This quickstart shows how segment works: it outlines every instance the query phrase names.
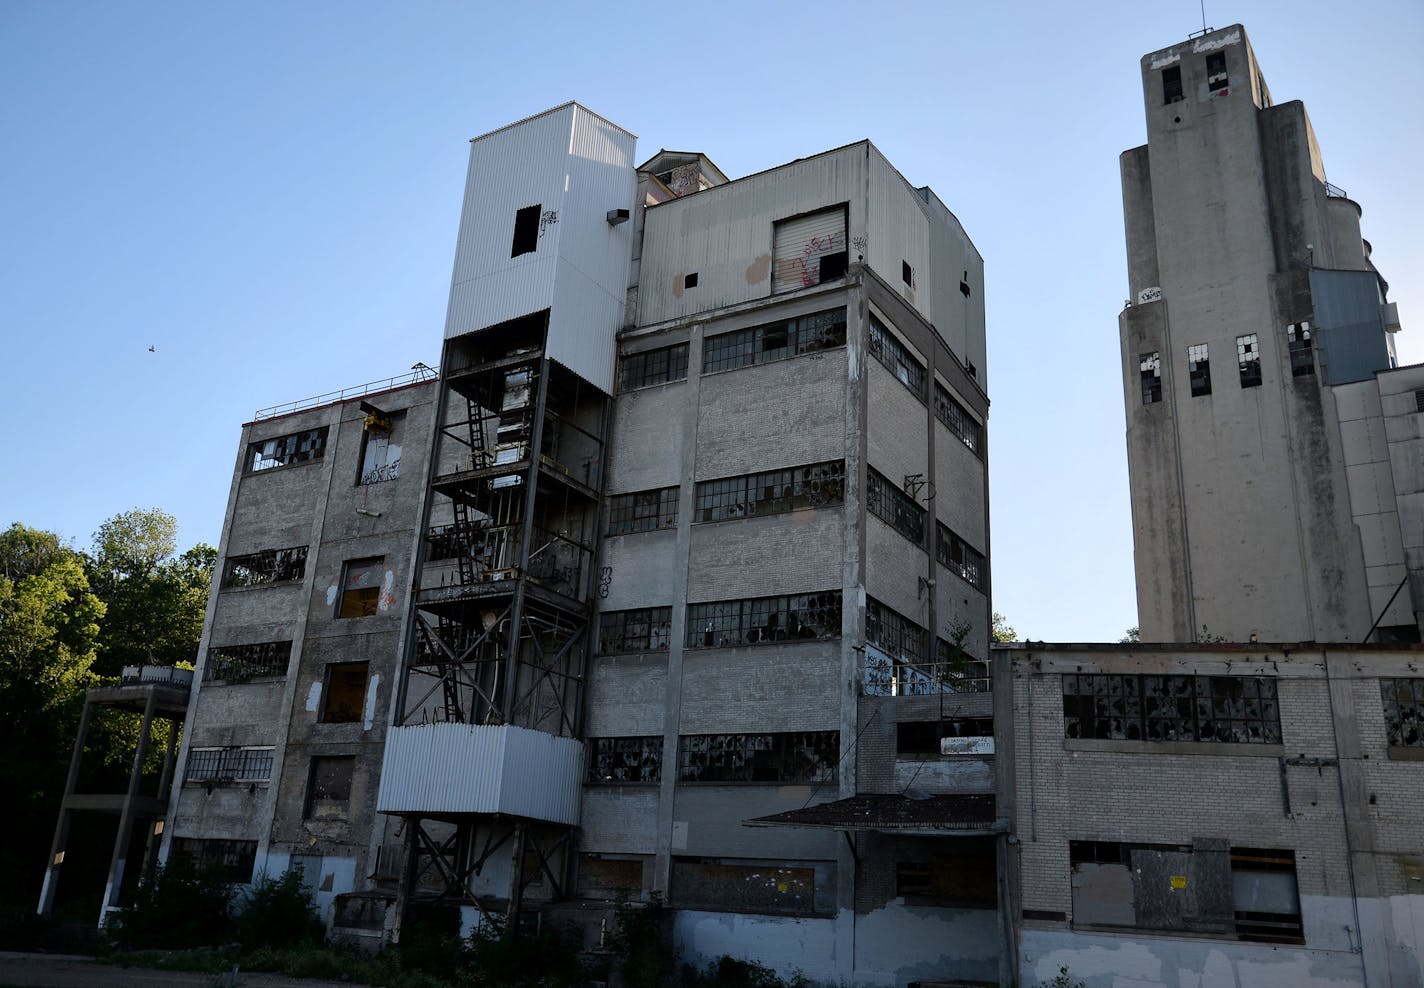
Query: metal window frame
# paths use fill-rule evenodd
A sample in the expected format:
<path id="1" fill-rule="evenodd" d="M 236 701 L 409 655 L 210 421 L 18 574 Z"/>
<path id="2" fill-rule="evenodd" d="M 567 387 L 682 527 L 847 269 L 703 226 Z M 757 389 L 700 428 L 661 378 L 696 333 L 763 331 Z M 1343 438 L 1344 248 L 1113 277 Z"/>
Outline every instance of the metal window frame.
<path id="1" fill-rule="evenodd" d="M 926 399 L 926 372 L 924 367 L 906 348 L 891 329 L 872 312 L 869 319 L 869 352 L 879 362 L 923 403 Z"/>
<path id="2" fill-rule="evenodd" d="M 599 640 L 599 654 L 604 655 L 659 651 L 666 651 L 669 647 L 671 638 L 672 606 L 605 611 L 600 615 Z"/>
<path id="3" fill-rule="evenodd" d="M 842 591 L 837 589 L 798 594 L 717 601 L 688 603 L 684 647 L 689 648 L 754 646 L 790 641 L 836 638 L 840 636 L 843 606 Z"/>
<path id="4" fill-rule="evenodd" d="M 682 784 L 710 783 L 717 784 L 769 783 L 790 784 L 833 781 L 840 758 L 840 731 L 812 731 L 685 734 L 678 737 L 677 783 Z"/>
<path id="5" fill-rule="evenodd" d="M 927 512 L 914 498 L 872 468 L 867 468 L 867 484 L 866 499 L 867 509 L 919 548 L 924 548 Z"/>

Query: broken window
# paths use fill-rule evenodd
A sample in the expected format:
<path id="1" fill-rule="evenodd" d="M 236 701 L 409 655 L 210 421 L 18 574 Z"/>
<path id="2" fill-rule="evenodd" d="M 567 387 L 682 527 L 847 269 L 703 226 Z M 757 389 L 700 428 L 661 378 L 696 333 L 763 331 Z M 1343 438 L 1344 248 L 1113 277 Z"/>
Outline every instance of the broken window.
<path id="1" fill-rule="evenodd" d="M 842 503 L 844 494 L 844 461 L 839 460 L 700 482 L 695 489 L 693 521 L 707 522 L 770 514 Z"/>
<path id="2" fill-rule="evenodd" d="M 326 668 L 326 678 L 320 719 L 322 723 L 348 723 L 361 721 L 368 675 L 368 662 L 363 662 L 329 663 Z"/>
<path id="3" fill-rule="evenodd" d="M 1206 67 L 1209 92 L 1215 92 L 1227 89 L 1229 84 L 1225 52 L 1213 52 L 1206 55 Z"/>
<path id="4" fill-rule="evenodd" d="M 1181 71 L 1180 65 L 1175 65 L 1165 68 L 1162 73 L 1163 93 L 1164 104 L 1171 104 L 1184 99 Z"/>
<path id="5" fill-rule="evenodd" d="M 831 862 L 800 862 L 723 858 L 694 858 L 674 857 L 671 863 L 671 904 L 678 908 L 783 915 L 835 915 L 835 864 Z"/>
<path id="6" fill-rule="evenodd" d="M 225 882 L 244 884 L 251 883 L 256 858 L 257 842 L 252 840 L 235 840 L 174 837 L 171 854 L 185 858 L 201 871 L 207 872 Z"/>
<path id="7" fill-rule="evenodd" d="M 1231 873 L 1236 934 L 1243 940 L 1274 942 L 1301 942 L 1303 933 L 1294 855 L 1292 850 L 1249 848 L 1231 848 Z"/>
<path id="8" fill-rule="evenodd" d="M 983 459 L 982 438 L 982 426 L 960 402 L 951 395 L 937 380 L 934 387 L 935 410 L 937 418 L 979 458 Z"/>
<path id="9" fill-rule="evenodd" d="M 600 615 L 600 653 L 604 655 L 648 651 L 665 651 L 669 648 L 671 623 L 671 606 L 605 612 Z"/>
<path id="10" fill-rule="evenodd" d="M 340 818 L 346 815 L 351 796 L 355 761 L 354 756 L 318 756 L 311 759 L 304 819 Z"/>
<path id="11" fill-rule="evenodd" d="M 840 756 L 838 731 L 816 731 L 749 734 L 682 735 L 679 740 L 678 782 L 755 783 L 806 783 L 833 780 Z"/>
<path id="12" fill-rule="evenodd" d="M 993 718 L 956 718 L 925 721 L 902 721 L 897 724 L 897 755 L 940 755 L 942 750 L 941 741 L 946 738 L 976 737 L 993 738 Z"/>
<path id="13" fill-rule="evenodd" d="M 1424 389 L 1419 390 L 1415 390 L 1414 394 L 1416 405 L 1416 412 L 1424 412 Z"/>
<path id="14" fill-rule="evenodd" d="M 587 781 L 594 783 L 617 784 L 656 783 L 661 780 L 661 766 L 663 750 L 663 738 L 659 736 L 590 738 L 587 742 L 590 752 Z"/>
<path id="15" fill-rule="evenodd" d="M 248 643 L 210 648 L 204 668 L 204 682 L 220 681 L 228 683 L 239 683 L 259 677 L 285 676 L 290 662 L 292 642 L 288 640 L 256 643 Z"/>
<path id="16" fill-rule="evenodd" d="M 606 534 L 610 536 L 657 530 L 677 527 L 679 486 L 612 496 L 608 499 L 609 519 Z"/>
<path id="17" fill-rule="evenodd" d="M 273 583 L 303 580 L 308 552 L 308 546 L 297 546 L 288 548 L 263 550 L 256 553 L 228 557 L 225 563 L 222 588 L 263 585 Z"/>
<path id="18" fill-rule="evenodd" d="M 680 344 L 629 354 L 621 358 L 619 364 L 619 382 L 620 392 L 686 379 L 688 366 L 688 343 Z"/>
<path id="19" fill-rule="evenodd" d="M 328 433 L 327 426 L 288 435 L 249 443 L 245 464 L 245 472 L 256 472 L 279 467 L 314 461 L 323 457 Z"/>
<path id="20" fill-rule="evenodd" d="M 995 846 L 992 838 L 954 838 L 901 843 L 928 853 L 896 862 L 896 895 L 905 899 L 907 905 L 989 909 L 996 907 L 998 886 Z"/>
<path id="21" fill-rule="evenodd" d="M 698 286 L 699 276 L 698 272 L 693 272 L 686 275 L 684 279 L 684 287 L 689 289 Z"/>
<path id="22" fill-rule="evenodd" d="M 924 628 L 890 608 L 871 598 L 866 600 L 865 636 L 867 645 L 874 647 L 895 661 L 916 664 L 924 663 L 928 656 L 928 634 Z"/>
<path id="23" fill-rule="evenodd" d="M 921 400 L 925 401 L 925 372 L 923 367 L 894 334 L 873 313 L 870 318 L 869 343 L 869 352 Z"/>
<path id="24" fill-rule="evenodd" d="M 703 343 L 702 373 L 706 374 L 768 362 L 792 356 L 845 345 L 846 311 L 842 308 L 707 337 Z"/>
<path id="25" fill-rule="evenodd" d="M 905 285 L 913 287 L 913 270 L 908 261 L 902 260 L 902 280 Z"/>
<path id="26" fill-rule="evenodd" d="M 868 469 L 866 499 L 869 512 L 892 526 L 895 530 L 918 546 L 923 548 L 925 537 L 925 509 L 912 497 L 873 469 Z"/>
<path id="27" fill-rule="evenodd" d="M 1192 396 L 1203 396 L 1211 394 L 1211 383 L 1208 354 L 1208 347 L 1205 343 L 1188 346 L 1188 360 L 1191 392 Z"/>
<path id="28" fill-rule="evenodd" d="M 1287 330 L 1289 354 L 1293 377 L 1311 376 L 1315 374 L 1312 337 L 1310 323 L 1303 321 L 1288 326 Z"/>
<path id="29" fill-rule="evenodd" d="M 537 251 L 542 203 L 518 209 L 516 214 L 511 255 L 513 257 Z"/>
<path id="30" fill-rule="evenodd" d="M 1162 742 L 1197 742 L 1279 744 L 1282 738 L 1274 677 L 1228 676 L 1084 674 L 1066 674 L 1063 678 L 1065 737 L 1072 738 Z"/>
<path id="31" fill-rule="evenodd" d="M 936 521 L 936 555 L 939 563 L 977 589 L 982 590 L 985 573 L 985 556 L 942 523 Z"/>
<path id="32" fill-rule="evenodd" d="M 1144 405 L 1160 402 L 1162 398 L 1161 363 L 1159 350 L 1140 355 L 1140 377 L 1142 400 Z"/>
<path id="33" fill-rule="evenodd" d="M 1247 334 L 1236 338 L 1241 388 L 1256 387 L 1262 385 L 1262 373 L 1258 338 L 1256 334 Z"/>
<path id="34" fill-rule="evenodd" d="M 343 568 L 342 580 L 336 614 L 336 618 L 351 618 L 375 615 L 378 610 L 381 588 L 383 557 L 347 561 Z"/>
<path id="35" fill-rule="evenodd" d="M 362 438 L 361 463 L 357 485 L 367 485 L 396 479 L 399 474 L 402 450 L 396 440 L 404 413 L 384 415 L 369 412 L 364 423 Z"/>
<path id="36" fill-rule="evenodd" d="M 794 639 L 837 638 L 841 633 L 842 591 L 834 591 L 751 599 L 689 604 L 687 614 L 686 647 L 729 647 Z"/>
<path id="37" fill-rule="evenodd" d="M 847 208 L 843 205 L 776 222 L 773 226 L 773 257 L 772 294 L 814 286 L 845 275 L 847 267 Z"/>
<path id="38" fill-rule="evenodd" d="M 1392 747 L 1424 747 L 1424 679 L 1390 678 L 1380 680 L 1388 745 Z"/>
<path id="39" fill-rule="evenodd" d="M 274 749 L 270 747 L 254 747 L 230 746 L 226 747 L 194 747 L 189 753 L 185 776 L 186 782 L 269 782 L 274 761 Z"/>

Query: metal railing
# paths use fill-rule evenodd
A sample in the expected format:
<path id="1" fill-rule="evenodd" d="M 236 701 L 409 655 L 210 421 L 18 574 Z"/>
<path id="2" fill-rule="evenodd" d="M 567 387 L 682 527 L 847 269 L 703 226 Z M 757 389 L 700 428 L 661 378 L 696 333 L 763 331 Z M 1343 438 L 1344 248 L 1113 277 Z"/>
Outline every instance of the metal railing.
<path id="1" fill-rule="evenodd" d="M 1348 198 L 1346 191 L 1328 182 L 1324 183 L 1327 197 L 1334 198 Z"/>
<path id="2" fill-rule="evenodd" d="M 169 685 L 186 688 L 191 685 L 193 678 L 193 670 L 167 666 L 147 665 L 123 666 L 121 672 L 120 681 L 122 685 Z"/>
<path id="3" fill-rule="evenodd" d="M 863 691 L 865 695 L 882 697 L 974 693 L 990 693 L 990 680 L 988 676 L 977 674 L 986 671 L 984 663 L 971 661 L 963 669 L 946 662 L 912 664 L 895 661 L 867 650 Z"/>
<path id="4" fill-rule="evenodd" d="M 422 363 L 417 365 L 408 373 L 299 400 L 260 409 L 254 413 L 253 421 L 259 421 L 381 392 L 408 385 L 435 380 L 439 375 L 438 370 Z"/>
<path id="5" fill-rule="evenodd" d="M 451 560 L 467 554 L 474 562 L 475 583 L 492 583 L 517 576 L 523 528 L 522 524 L 481 526 L 464 533 L 452 525 L 432 527 L 426 536 L 430 562 Z M 587 578 L 592 554 L 588 548 L 561 534 L 533 525 L 532 542 L 527 569 L 524 574 L 569 597 L 582 601 L 588 598 Z"/>

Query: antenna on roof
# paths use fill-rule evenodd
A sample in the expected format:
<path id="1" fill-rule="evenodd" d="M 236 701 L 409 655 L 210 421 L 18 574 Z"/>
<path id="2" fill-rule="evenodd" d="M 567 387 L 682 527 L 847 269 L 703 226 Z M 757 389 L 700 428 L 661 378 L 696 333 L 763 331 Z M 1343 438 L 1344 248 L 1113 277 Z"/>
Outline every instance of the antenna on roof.
<path id="1" fill-rule="evenodd" d="M 1213 29 L 1208 27 L 1205 14 L 1204 0 L 1199 0 L 1202 22 L 1202 28 L 1200 32 L 1193 32 L 1188 35 L 1188 39 L 1205 35 Z"/>

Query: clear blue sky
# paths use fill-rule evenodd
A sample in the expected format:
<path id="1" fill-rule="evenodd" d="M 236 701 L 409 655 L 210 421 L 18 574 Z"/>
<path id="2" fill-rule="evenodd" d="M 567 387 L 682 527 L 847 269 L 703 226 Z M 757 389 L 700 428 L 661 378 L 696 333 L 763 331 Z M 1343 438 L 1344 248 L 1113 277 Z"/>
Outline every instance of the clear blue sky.
<path id="1" fill-rule="evenodd" d="M 1048 640 L 1113 640 L 1136 621 L 1116 318 L 1127 293 L 1117 156 L 1145 140 L 1137 60 L 1202 27 L 1198 3 L 726 3 L 717 5 L 492 3 L 106 3 L 3 0 L 0 15 L 0 330 L 7 451 L 0 459 L 0 528 L 14 521 L 62 532 L 83 547 L 105 517 L 135 506 L 160 506 L 178 515 L 183 543 L 218 540 L 242 423 L 258 408 L 404 372 L 417 360 L 437 363 L 469 137 L 574 98 L 640 135 L 640 158 L 662 147 L 703 150 L 732 178 L 868 136 L 914 184 L 930 184 L 959 217 L 987 260 L 994 603 L 1025 635 Z M 1402 362 L 1424 362 L 1424 155 L 1419 98 L 1424 89 L 1424 3 L 1396 0 L 1350 4 L 1207 2 L 1209 25 L 1245 24 L 1276 100 L 1307 103 L 1331 180 L 1364 205 L 1364 231 L 1403 315 Z"/>

